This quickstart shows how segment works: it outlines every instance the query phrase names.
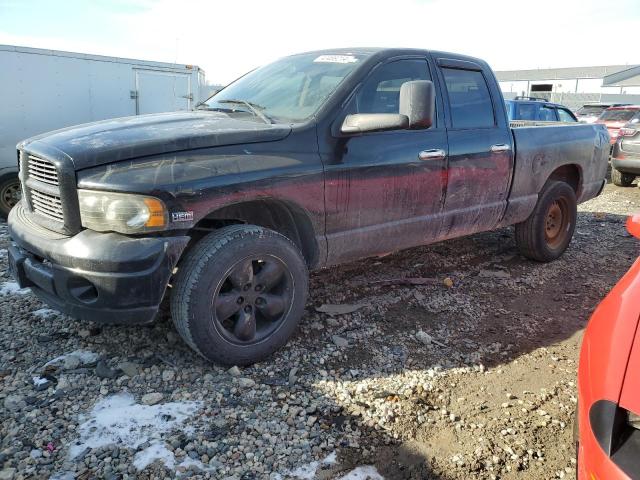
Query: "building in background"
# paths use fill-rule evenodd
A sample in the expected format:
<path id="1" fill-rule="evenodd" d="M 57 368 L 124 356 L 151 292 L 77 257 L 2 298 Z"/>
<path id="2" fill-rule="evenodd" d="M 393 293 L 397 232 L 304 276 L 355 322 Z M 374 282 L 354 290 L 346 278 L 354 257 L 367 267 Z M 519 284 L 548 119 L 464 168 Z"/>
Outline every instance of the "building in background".
<path id="1" fill-rule="evenodd" d="M 572 108 L 577 108 L 587 102 L 640 103 L 640 65 L 611 65 L 603 66 L 524 70 L 501 71 L 495 72 L 506 99 L 518 96 L 528 96 L 544 98 L 551 101 L 564 104 Z"/>

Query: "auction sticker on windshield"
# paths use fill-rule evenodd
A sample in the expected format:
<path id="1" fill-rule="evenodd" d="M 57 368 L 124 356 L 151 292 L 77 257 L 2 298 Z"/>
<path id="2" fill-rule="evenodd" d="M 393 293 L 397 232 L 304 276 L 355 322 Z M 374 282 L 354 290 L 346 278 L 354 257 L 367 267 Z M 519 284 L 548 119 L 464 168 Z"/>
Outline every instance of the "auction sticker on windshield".
<path id="1" fill-rule="evenodd" d="M 354 63 L 358 61 L 356 57 L 352 55 L 321 55 L 315 59 L 313 63 Z"/>

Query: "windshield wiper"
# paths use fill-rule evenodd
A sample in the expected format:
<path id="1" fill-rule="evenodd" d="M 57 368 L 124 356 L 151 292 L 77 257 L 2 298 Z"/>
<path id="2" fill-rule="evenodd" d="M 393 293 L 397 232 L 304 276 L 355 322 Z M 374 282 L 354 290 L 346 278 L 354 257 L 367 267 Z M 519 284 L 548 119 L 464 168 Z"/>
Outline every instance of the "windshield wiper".
<path id="1" fill-rule="evenodd" d="M 252 113 L 262 119 L 265 123 L 269 124 L 273 123 L 272 119 L 265 114 L 260 110 L 265 110 L 265 107 L 259 105 L 254 103 L 243 100 L 227 99 L 225 100 L 219 100 L 218 103 L 227 103 L 243 105 L 247 107 Z"/>

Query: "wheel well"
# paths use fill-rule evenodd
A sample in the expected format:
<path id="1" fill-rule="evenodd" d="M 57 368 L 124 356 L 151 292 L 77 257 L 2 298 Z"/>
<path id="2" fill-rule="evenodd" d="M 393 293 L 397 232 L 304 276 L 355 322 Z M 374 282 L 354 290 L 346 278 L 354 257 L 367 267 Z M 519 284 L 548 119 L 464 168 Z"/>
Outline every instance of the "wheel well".
<path id="1" fill-rule="evenodd" d="M 549 180 L 556 180 L 563 181 L 571 186 L 576 194 L 576 196 L 579 196 L 582 180 L 581 170 L 577 165 L 573 164 L 570 164 L 559 167 L 553 171 L 549 177 Z"/>
<path id="2" fill-rule="evenodd" d="M 300 207 L 279 200 L 269 199 L 261 199 L 225 206 L 213 212 L 198 222 L 192 230 L 196 241 L 210 231 L 232 224 L 247 224 L 256 225 L 273 230 L 285 236 L 295 243 L 302 253 L 308 266 L 312 267 L 317 263 L 319 251 L 313 226 L 307 213 Z"/>

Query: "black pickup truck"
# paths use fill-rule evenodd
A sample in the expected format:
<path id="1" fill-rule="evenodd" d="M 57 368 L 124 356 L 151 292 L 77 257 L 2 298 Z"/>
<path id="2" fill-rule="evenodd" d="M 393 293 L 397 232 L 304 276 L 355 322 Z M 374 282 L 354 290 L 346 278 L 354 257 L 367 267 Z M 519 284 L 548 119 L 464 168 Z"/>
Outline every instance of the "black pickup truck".
<path id="1" fill-rule="evenodd" d="M 21 287 L 29 287 L 48 304 L 72 316 L 99 322 L 142 323 L 153 321 L 168 288 L 172 318 L 184 341 L 205 358 L 228 364 L 249 364 L 265 357 L 288 341 L 304 311 L 310 270 L 514 224 L 516 240 L 522 255 L 543 262 L 558 258 L 568 246 L 576 224 L 576 204 L 597 196 L 605 183 L 610 140 L 604 125 L 525 126 L 511 129 L 497 81 L 485 61 L 455 54 L 411 49 L 344 49 L 292 55 L 250 72 L 213 96 L 193 112 L 150 115 L 99 122 L 60 130 L 26 140 L 18 145 L 23 198 L 10 214 L 10 268 Z"/>

